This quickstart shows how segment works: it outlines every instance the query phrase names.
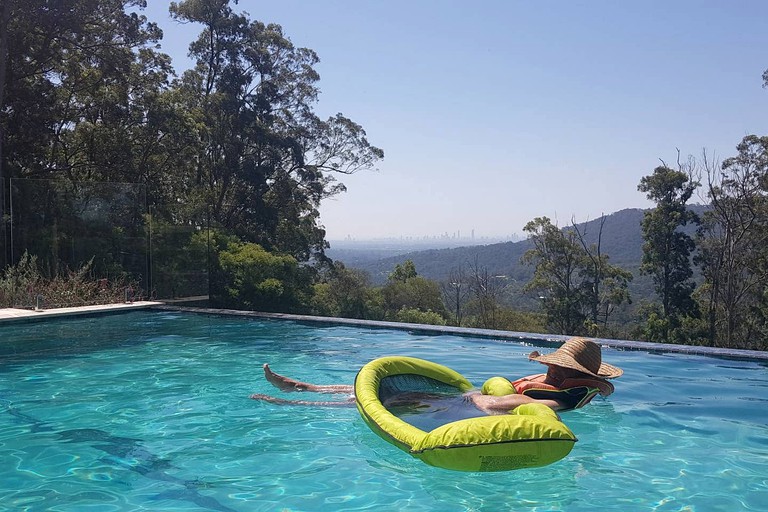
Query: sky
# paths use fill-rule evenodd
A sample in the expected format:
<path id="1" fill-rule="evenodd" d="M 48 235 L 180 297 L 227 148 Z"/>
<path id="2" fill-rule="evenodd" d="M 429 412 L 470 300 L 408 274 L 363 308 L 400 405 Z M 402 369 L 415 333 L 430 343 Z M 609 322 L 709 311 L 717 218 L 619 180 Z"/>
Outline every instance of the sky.
<path id="1" fill-rule="evenodd" d="M 627 208 L 647 208 L 653 206 L 637 188 L 639 181 L 663 162 L 674 168 L 679 155 L 700 157 L 704 150 L 719 160 L 735 155 L 737 145 L 746 134 L 768 135 L 768 89 L 763 88 L 762 74 L 768 67 L 768 2 L 761 0 L 720 1 L 656 0 L 628 2 L 607 1 L 423 0 L 274 0 L 270 2 L 242 0 L 232 8 L 264 23 L 278 23 L 294 45 L 312 49 L 319 55 L 320 97 L 315 109 L 322 119 L 340 112 L 362 126 L 370 143 L 384 150 L 385 157 L 374 170 L 338 177 L 348 191 L 325 201 L 319 211 L 329 240 L 449 236 L 510 239 L 522 235 L 526 222 L 545 215 L 560 226 L 586 221 Z M 172 57 L 177 73 L 191 67 L 186 48 L 199 34 L 201 26 L 180 25 L 169 18 L 167 0 L 149 0 L 145 15 L 165 30 L 161 49 Z"/>

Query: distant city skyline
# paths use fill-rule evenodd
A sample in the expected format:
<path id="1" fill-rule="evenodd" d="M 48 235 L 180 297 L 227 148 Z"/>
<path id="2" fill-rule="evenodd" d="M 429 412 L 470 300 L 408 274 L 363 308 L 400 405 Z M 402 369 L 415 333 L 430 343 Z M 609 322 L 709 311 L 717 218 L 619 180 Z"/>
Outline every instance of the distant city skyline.
<path id="1" fill-rule="evenodd" d="M 462 235 L 460 231 L 455 231 L 452 233 L 447 232 L 440 234 L 409 235 L 372 237 L 354 237 L 350 235 L 342 239 L 334 239 L 337 241 L 387 241 L 391 240 L 398 241 L 412 241 L 417 242 L 422 241 L 431 242 L 429 241 L 450 240 L 475 241 L 517 241 L 524 237 L 516 233 L 498 236 L 489 235 L 475 236 L 473 229 L 469 235 Z"/>
<path id="2" fill-rule="evenodd" d="M 329 240 L 364 239 L 475 231 L 477 236 L 499 237 L 522 233 L 526 222 L 545 215 L 561 226 L 590 220 L 627 208 L 646 208 L 652 205 L 636 187 L 662 160 L 675 167 L 678 154 L 700 156 L 703 148 L 720 160 L 734 155 L 736 146 L 746 134 L 768 135 L 768 90 L 763 89 L 762 74 L 768 66 L 768 1 L 747 0 L 735 3 L 709 0 L 622 2 L 530 2 L 491 0 L 473 4 L 450 0 L 372 2 L 363 0 L 287 1 L 231 4 L 234 11 L 248 10 L 253 20 L 279 24 L 294 44 L 317 52 L 321 94 L 316 110 L 323 119 L 340 112 L 364 127 L 370 143 L 383 149 L 386 157 L 374 170 L 338 177 L 348 191 L 323 202 L 319 212 Z M 151 0 L 145 14 L 166 32 L 161 49 L 172 56 L 177 73 L 191 67 L 186 49 L 203 27 L 173 23 L 166 14 L 170 2 Z"/>

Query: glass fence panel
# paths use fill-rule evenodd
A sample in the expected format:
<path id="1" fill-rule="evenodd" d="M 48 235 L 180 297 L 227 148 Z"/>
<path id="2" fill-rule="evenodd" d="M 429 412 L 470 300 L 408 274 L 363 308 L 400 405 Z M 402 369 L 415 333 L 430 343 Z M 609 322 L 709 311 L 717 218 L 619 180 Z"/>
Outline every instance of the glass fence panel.
<path id="1" fill-rule="evenodd" d="M 184 204 L 148 207 L 146 187 L 140 184 L 49 180 L 11 179 L 9 189 L 6 220 L 2 225 L 3 261 L 0 267 L 0 307 L 33 308 L 45 309 L 150 299 L 176 302 L 191 306 L 240 306 L 238 299 L 229 297 L 232 283 L 219 270 L 218 255 L 240 238 L 230 230 L 212 221 L 209 207 Z"/>
<path id="2" fill-rule="evenodd" d="M 151 298 L 181 302 L 191 306 L 207 304 L 209 292 L 209 278 L 211 233 L 209 229 L 207 211 L 195 214 L 185 210 L 183 216 L 167 208 L 163 208 L 162 213 L 151 207 L 150 224 L 150 250 L 152 283 Z"/>
<path id="3" fill-rule="evenodd" d="M 4 307 L 39 307 L 42 301 L 46 307 L 60 307 L 132 300 L 145 296 L 150 288 L 148 222 L 145 187 L 140 184 L 14 179 L 10 181 L 9 207 L 10 217 L 8 236 L 10 267 L 6 267 L 4 281 L 6 292 L 3 297 Z M 12 294 L 6 289 L 12 286 L 16 288 Z"/>

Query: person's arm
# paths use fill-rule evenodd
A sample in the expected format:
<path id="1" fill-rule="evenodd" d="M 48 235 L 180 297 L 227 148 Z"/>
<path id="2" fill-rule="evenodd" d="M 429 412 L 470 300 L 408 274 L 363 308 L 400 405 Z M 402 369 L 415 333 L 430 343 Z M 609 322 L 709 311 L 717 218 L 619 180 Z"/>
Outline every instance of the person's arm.
<path id="1" fill-rule="evenodd" d="M 564 407 L 560 402 L 549 399 L 535 399 L 522 394 L 513 394 L 501 396 L 485 395 L 478 393 L 473 393 L 468 396 L 477 408 L 488 414 L 493 415 L 506 414 L 517 407 L 524 404 L 531 403 L 540 403 L 547 406 L 556 411 L 563 409 Z"/>

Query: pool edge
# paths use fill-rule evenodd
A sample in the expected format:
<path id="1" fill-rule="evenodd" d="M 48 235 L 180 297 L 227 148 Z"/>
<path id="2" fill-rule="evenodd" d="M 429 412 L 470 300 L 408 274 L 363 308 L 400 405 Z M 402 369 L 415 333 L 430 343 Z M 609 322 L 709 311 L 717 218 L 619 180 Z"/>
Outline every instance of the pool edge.
<path id="1" fill-rule="evenodd" d="M 151 308 L 162 305 L 162 302 L 152 301 L 136 301 L 138 302 L 107 304 L 36 310 L 30 309 L 22 309 L 8 308 L 0 309 L 0 325 L 7 323 L 28 322 L 34 322 L 46 319 L 73 316 L 79 316 L 97 314 L 104 314 Z"/>
<path id="2" fill-rule="evenodd" d="M 17 322 L 34 322 L 51 318 L 115 313 L 145 309 L 168 310 L 210 315 L 278 319 L 316 324 L 337 325 L 348 325 L 372 328 L 397 329 L 428 334 L 446 334 L 521 342 L 533 340 L 541 344 L 555 346 L 571 337 L 567 335 L 545 334 L 487 329 L 380 321 L 292 314 L 180 306 L 158 301 L 138 301 L 140 302 L 64 308 L 38 311 L 15 309 L 0 309 L 0 325 Z M 625 340 L 586 337 L 605 347 L 627 350 L 676 353 L 736 359 L 759 360 L 768 360 L 768 351 L 723 348 L 695 345 L 683 345 Z"/>
<path id="3" fill-rule="evenodd" d="M 536 342 L 556 346 L 573 336 L 565 335 L 533 333 L 474 328 L 393 322 L 317 316 L 208 308 L 189 307 L 163 304 L 152 309 L 170 310 L 222 316 L 238 316 L 289 320 L 316 324 L 339 325 L 352 325 L 364 327 L 408 330 L 412 332 L 422 332 L 426 334 L 449 334 L 508 340 L 520 342 L 535 340 Z M 635 350 L 653 352 L 669 352 L 696 355 L 703 355 L 724 358 L 758 360 L 768 360 L 768 351 L 737 349 L 730 349 L 697 345 L 684 345 L 589 337 L 583 337 L 592 340 L 604 347 L 628 350 Z"/>

